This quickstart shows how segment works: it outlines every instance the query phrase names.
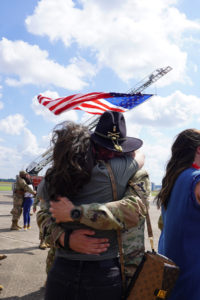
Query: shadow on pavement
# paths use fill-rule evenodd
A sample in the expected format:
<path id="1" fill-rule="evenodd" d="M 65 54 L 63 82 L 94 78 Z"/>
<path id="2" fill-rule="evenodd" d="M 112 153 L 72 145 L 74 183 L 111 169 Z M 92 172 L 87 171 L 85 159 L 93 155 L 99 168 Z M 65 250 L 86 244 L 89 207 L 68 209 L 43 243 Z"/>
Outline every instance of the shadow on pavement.
<path id="1" fill-rule="evenodd" d="M 9 229 L 11 228 L 2 228 L 4 229 L 0 229 L 0 233 L 7 232 L 13 232 Z"/>
<path id="2" fill-rule="evenodd" d="M 7 205 L 13 205 L 13 203 L 9 201 L 1 201 L 0 204 Z"/>
<path id="3" fill-rule="evenodd" d="M 25 295 L 21 297 L 15 296 L 4 298 L 2 299 L 7 300 L 20 300 L 18 299 L 23 300 L 43 300 L 44 298 L 45 289 L 43 286 L 41 289 L 32 293 Z"/>
<path id="4" fill-rule="evenodd" d="M 29 252 L 40 248 L 37 247 L 39 246 L 32 246 L 34 247 L 21 248 L 7 249 L 1 250 L 1 254 L 16 254 L 21 253 L 19 254 L 23 253 L 31 255 L 35 255 L 35 253 Z"/>

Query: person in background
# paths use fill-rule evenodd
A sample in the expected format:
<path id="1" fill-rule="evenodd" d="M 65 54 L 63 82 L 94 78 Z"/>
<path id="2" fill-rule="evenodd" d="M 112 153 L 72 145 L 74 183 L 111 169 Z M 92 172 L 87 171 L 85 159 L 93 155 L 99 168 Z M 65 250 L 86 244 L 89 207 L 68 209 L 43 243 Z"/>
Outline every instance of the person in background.
<path id="1" fill-rule="evenodd" d="M 13 207 L 11 211 L 12 217 L 12 224 L 10 229 L 13 230 L 19 230 L 23 227 L 19 226 L 18 222 L 22 213 L 22 207 L 24 199 L 24 194 L 25 192 L 29 192 L 32 195 L 36 195 L 36 192 L 30 187 L 26 181 L 29 177 L 29 175 L 28 173 L 24 171 L 20 171 L 18 176 L 16 176 L 16 181 L 14 185 L 13 194 Z"/>
<path id="2" fill-rule="evenodd" d="M 39 230 L 39 238 L 40 242 L 39 245 L 39 249 L 44 250 L 48 248 L 49 248 L 49 244 L 46 243 L 44 239 L 42 231 L 37 223 Z M 41 201 L 40 200 L 38 196 L 38 186 L 37 188 L 37 193 L 35 199 L 34 197 L 33 208 L 33 213 L 36 213 L 37 209 L 38 204 L 40 206 L 40 210 L 43 209 L 43 202 Z"/>
<path id="3" fill-rule="evenodd" d="M 165 175 L 162 181 L 162 186 L 160 191 L 157 196 L 157 204 L 159 209 L 161 206 L 163 225 L 159 241 L 158 252 L 172 259 L 180 268 L 180 275 L 168 300 L 195 300 L 200 299 L 200 287 L 199 283 L 200 273 L 200 260 L 199 256 L 200 242 L 200 228 L 199 224 L 200 218 L 200 130 L 194 129 L 186 129 L 177 136 L 171 148 L 171 157 L 168 162 Z"/>
<path id="4" fill-rule="evenodd" d="M 32 192 L 27 191 L 26 190 L 24 194 L 23 207 L 23 221 L 24 225 L 23 227 L 26 232 L 27 229 L 31 229 L 30 222 L 30 214 L 31 206 L 32 206 L 34 201 Z M 31 190 L 31 191 L 35 191 L 34 190 L 32 183 L 30 179 L 30 175 L 26 175 L 25 182 L 26 180 L 26 183 Z"/>

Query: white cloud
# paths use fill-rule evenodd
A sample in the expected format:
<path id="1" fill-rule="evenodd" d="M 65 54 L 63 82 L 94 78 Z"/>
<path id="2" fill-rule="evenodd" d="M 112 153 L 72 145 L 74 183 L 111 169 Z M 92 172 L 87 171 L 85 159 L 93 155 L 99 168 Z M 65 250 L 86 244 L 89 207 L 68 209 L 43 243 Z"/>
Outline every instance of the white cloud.
<path id="1" fill-rule="evenodd" d="M 5 118 L 0 120 L 0 131 L 2 131 L 6 133 L 6 134 L 13 135 L 20 135 L 23 130 L 26 124 L 26 122 L 23 115 L 19 114 L 14 114 L 16 115 L 9 115 L 9 116 Z"/>
<path id="2" fill-rule="evenodd" d="M 16 177 L 10 174 L 18 174 L 18 173 L 21 168 L 22 160 L 21 162 L 21 157 L 20 153 L 17 152 L 16 149 L 11 148 L 2 146 L 0 146 L 0 178 L 14 178 Z"/>
<path id="3" fill-rule="evenodd" d="M 195 30 L 200 30 L 200 23 L 188 20 L 186 16 L 175 7 L 177 1 L 141 0 L 119 0 L 115 1 L 89 0 L 79 0 L 80 8 L 71 0 L 40 0 L 32 16 L 27 17 L 26 22 L 27 29 L 32 33 L 39 35 L 47 35 L 51 41 L 62 40 L 64 44 L 68 47 L 76 42 L 80 49 L 86 48 L 90 50 L 92 55 L 96 55 L 97 61 L 100 66 L 106 66 L 112 69 L 122 80 L 126 81 L 132 78 L 137 79 L 156 68 L 168 65 L 172 66 L 173 70 L 164 81 L 167 84 L 171 82 L 185 80 L 185 74 L 187 58 L 187 54 L 181 49 L 185 33 L 189 33 Z"/>
<path id="4" fill-rule="evenodd" d="M 185 125 L 195 119 L 199 119 L 199 112 L 200 98 L 196 96 L 192 95 L 186 95 L 179 91 L 175 91 L 174 93 L 166 97 L 155 96 L 136 108 L 127 113 L 127 118 L 130 120 L 134 120 L 134 123 L 139 124 L 144 126 L 165 127 L 171 127 Z"/>
<path id="5" fill-rule="evenodd" d="M 40 146 L 36 137 L 29 129 L 24 126 L 18 127 L 15 133 L 17 135 L 14 139 L 9 137 L 8 133 L 9 129 L 13 133 L 13 123 L 15 119 L 16 119 L 18 122 L 19 118 L 15 118 L 16 116 L 8 116 L 13 118 L 9 118 L 11 121 L 8 122 L 8 127 L 4 127 L 4 122 L 2 128 L 0 123 L 0 127 L 4 133 L 7 133 L 6 140 L 0 139 L 3 144 L 12 144 L 12 149 L 8 146 L 0 146 L 0 168 L 1 172 L 0 177 L 5 178 L 15 177 L 14 173 L 15 174 L 19 174 L 18 173 L 20 169 L 26 169 L 31 162 L 35 160 L 35 158 L 39 156 L 46 151 L 47 147 L 43 146 L 43 147 Z M 23 124 L 25 125 L 25 121 Z"/>
<path id="6" fill-rule="evenodd" d="M 45 148 L 40 148 L 38 145 L 37 139 L 35 135 L 27 128 L 24 128 L 22 135 L 22 142 L 19 147 L 18 146 L 20 152 L 24 155 L 36 156 L 40 154 L 46 150 Z"/>
<path id="7" fill-rule="evenodd" d="M 94 67 L 84 59 L 75 57 L 71 59 L 69 65 L 63 66 L 48 58 L 48 51 L 42 50 L 36 45 L 31 45 L 23 41 L 11 41 L 5 38 L 0 41 L 0 70 L 6 74 L 10 74 L 18 78 L 12 77 L 6 79 L 6 84 L 14 86 L 18 86 L 26 84 L 34 84 L 39 86 L 52 85 L 72 90 L 81 89 L 87 85 L 86 79 L 95 75 Z"/>
<path id="8" fill-rule="evenodd" d="M 167 135 L 165 132 L 164 133 L 160 127 L 152 128 L 153 127 L 150 127 L 146 128 L 146 133 L 143 139 L 144 143 L 142 150 L 145 154 L 145 168 L 149 172 L 151 181 L 157 184 L 160 184 L 162 179 L 164 175 L 167 162 L 169 159 L 171 150 L 171 146 L 173 142 L 174 137 L 170 136 L 172 135 Z"/>
<path id="9" fill-rule="evenodd" d="M 2 98 L 2 96 L 1 89 L 3 88 L 0 84 L 0 98 Z"/>
<path id="10" fill-rule="evenodd" d="M 4 105 L 2 101 L 0 101 L 0 110 L 3 109 Z M 1 92 L 2 86 L 0 84 L 0 98 L 2 98 L 2 93 Z"/>
<path id="11" fill-rule="evenodd" d="M 47 109 L 47 108 L 40 104 L 39 103 L 37 99 L 37 96 L 36 96 L 32 99 L 32 103 L 31 106 L 37 116 L 38 115 L 43 116 L 44 120 L 49 121 L 56 124 L 62 122 L 66 120 L 70 120 L 76 122 L 78 119 L 78 113 L 73 110 L 63 113 L 60 115 L 55 115 Z M 57 92 L 50 91 L 46 91 L 41 94 L 44 96 L 49 97 L 55 99 L 60 97 Z"/>

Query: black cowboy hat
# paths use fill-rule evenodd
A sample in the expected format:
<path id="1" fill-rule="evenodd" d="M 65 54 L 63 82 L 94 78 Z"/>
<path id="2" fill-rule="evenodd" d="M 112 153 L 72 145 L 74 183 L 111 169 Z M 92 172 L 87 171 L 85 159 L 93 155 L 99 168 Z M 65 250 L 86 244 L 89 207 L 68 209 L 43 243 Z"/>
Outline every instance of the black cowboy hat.
<path id="1" fill-rule="evenodd" d="M 132 137 L 127 137 L 126 134 L 126 125 L 124 117 L 122 113 L 118 112 L 110 111 L 105 111 L 101 116 L 99 120 L 95 130 L 91 135 L 91 139 L 97 144 L 112 151 L 126 153 L 131 152 L 138 149 L 142 146 L 143 142 L 142 140 Z"/>

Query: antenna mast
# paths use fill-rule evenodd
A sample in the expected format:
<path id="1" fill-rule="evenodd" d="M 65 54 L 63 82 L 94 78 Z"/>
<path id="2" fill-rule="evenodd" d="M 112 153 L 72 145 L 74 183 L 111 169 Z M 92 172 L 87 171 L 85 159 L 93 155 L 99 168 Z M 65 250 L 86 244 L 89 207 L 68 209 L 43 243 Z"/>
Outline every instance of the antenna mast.
<path id="1" fill-rule="evenodd" d="M 169 66 L 165 67 L 167 68 L 161 68 L 157 69 L 152 73 L 148 76 L 143 79 L 142 81 L 138 82 L 138 83 L 134 89 L 128 91 L 128 93 L 133 94 L 141 93 L 141 92 L 152 84 L 154 83 L 162 77 L 172 70 L 173 69 Z"/>

